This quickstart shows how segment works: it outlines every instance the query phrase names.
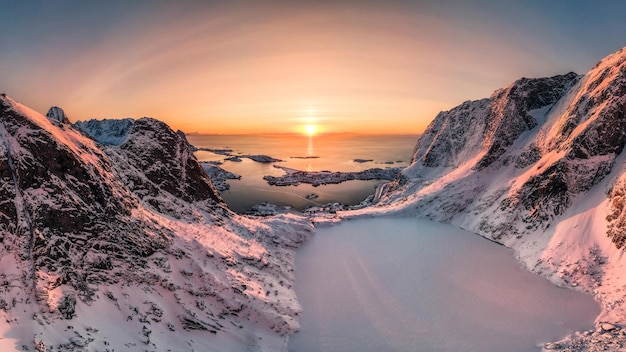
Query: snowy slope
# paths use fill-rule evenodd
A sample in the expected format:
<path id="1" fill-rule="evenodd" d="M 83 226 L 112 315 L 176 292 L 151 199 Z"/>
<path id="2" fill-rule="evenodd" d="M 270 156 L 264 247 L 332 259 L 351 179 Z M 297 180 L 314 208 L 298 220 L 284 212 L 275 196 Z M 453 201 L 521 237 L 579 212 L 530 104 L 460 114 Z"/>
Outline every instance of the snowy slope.
<path id="1" fill-rule="evenodd" d="M 598 320 L 626 324 L 626 286 L 624 246 L 626 242 L 626 211 L 624 207 L 626 196 L 626 155 L 623 151 L 626 140 L 626 48 L 602 60 L 589 72 L 583 76 L 573 74 L 537 79 L 520 79 L 507 88 L 496 91 L 490 98 L 463 104 L 451 110 L 439 114 L 418 141 L 412 163 L 397 180 L 380 190 L 374 206 L 354 212 L 342 213 L 343 217 L 389 213 L 411 214 L 457 225 L 514 248 L 521 261 L 530 269 L 548 277 L 555 283 L 593 293 L 605 309 Z"/>
<path id="2" fill-rule="evenodd" d="M 292 288 L 294 248 L 306 239 L 311 230 L 309 223 L 301 217 L 285 214 L 261 219 L 242 217 L 228 210 L 192 153 L 186 140 L 159 121 L 145 118 L 132 123 L 122 141 L 113 145 L 98 143 L 67 124 L 59 123 L 54 114 L 48 118 L 3 95 L 0 99 L 0 281 L 0 349 L 4 351 L 19 350 L 55 351 L 130 350 L 154 351 L 181 350 L 221 351 L 226 350 L 285 350 L 286 336 L 298 327 L 296 319 L 300 308 Z"/>

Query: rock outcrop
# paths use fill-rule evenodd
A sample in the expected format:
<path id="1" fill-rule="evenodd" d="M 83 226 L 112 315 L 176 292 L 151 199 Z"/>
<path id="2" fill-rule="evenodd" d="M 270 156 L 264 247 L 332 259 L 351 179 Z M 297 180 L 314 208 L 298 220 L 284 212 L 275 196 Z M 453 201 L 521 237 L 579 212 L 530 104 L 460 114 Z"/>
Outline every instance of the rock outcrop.
<path id="1" fill-rule="evenodd" d="M 56 106 L 52 106 L 49 110 L 46 115 L 51 121 L 55 121 L 59 123 L 67 124 L 71 123 L 65 114 L 65 112 L 60 108 Z"/>

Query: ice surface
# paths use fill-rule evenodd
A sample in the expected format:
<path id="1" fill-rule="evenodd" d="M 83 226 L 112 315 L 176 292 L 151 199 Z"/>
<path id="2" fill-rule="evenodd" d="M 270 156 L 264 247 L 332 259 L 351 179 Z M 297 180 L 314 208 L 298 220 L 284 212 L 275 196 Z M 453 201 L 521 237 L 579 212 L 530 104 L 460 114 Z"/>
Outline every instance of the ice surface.
<path id="1" fill-rule="evenodd" d="M 303 308 L 300 332 L 291 337 L 289 351 L 321 351 L 533 351 L 543 342 L 557 340 L 575 331 L 592 328 L 594 319 L 601 310 L 591 296 L 554 286 L 545 279 L 521 268 L 509 249 L 452 226 L 410 218 L 377 218 L 345 221 L 337 226 L 317 229 L 315 236 L 299 250 L 296 260 L 296 292 Z"/>

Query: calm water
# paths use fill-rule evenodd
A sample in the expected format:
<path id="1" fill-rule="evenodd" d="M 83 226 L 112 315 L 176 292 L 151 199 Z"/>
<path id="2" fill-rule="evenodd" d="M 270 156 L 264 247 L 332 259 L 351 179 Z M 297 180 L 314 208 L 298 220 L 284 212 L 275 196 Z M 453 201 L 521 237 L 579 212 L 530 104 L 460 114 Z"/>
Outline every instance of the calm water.
<path id="1" fill-rule="evenodd" d="M 543 278 L 521 268 L 510 250 L 463 230 L 426 220 L 402 218 L 378 218 L 345 221 L 337 226 L 317 229 L 315 235 L 297 252 L 295 290 L 302 305 L 301 330 L 290 338 L 289 352 L 349 351 L 537 351 L 541 343 L 559 340 L 572 332 L 591 328 L 601 309 L 591 296 L 555 286 Z"/>
<path id="2" fill-rule="evenodd" d="M 374 136 L 342 134 L 316 136 L 312 138 L 298 135 L 283 134 L 262 136 L 248 135 L 188 135 L 189 142 L 197 147 L 216 149 L 232 149 L 234 155 L 246 155 L 261 154 L 284 160 L 276 165 L 307 171 L 358 171 L 375 167 L 395 167 L 408 165 L 417 139 L 416 135 Z M 222 196 L 232 210 L 244 213 L 252 205 L 264 202 L 290 206 L 299 211 L 309 206 L 337 202 L 349 205 L 357 204 L 375 191 L 375 186 L 382 181 L 350 181 L 339 184 L 314 187 L 309 185 L 290 186 L 284 187 L 270 186 L 262 177 L 266 175 L 279 176 L 283 174 L 282 170 L 274 168 L 272 164 L 264 164 L 245 159 L 241 162 L 224 161 L 225 156 L 205 151 L 198 151 L 196 155 L 200 161 L 223 161 L 222 168 L 242 176 L 241 180 L 229 180 L 230 190 L 222 192 Z M 316 193 L 319 197 L 312 200 L 306 199 L 306 195 Z M 357 159 L 371 159 L 372 161 L 361 163 L 353 161 Z"/>

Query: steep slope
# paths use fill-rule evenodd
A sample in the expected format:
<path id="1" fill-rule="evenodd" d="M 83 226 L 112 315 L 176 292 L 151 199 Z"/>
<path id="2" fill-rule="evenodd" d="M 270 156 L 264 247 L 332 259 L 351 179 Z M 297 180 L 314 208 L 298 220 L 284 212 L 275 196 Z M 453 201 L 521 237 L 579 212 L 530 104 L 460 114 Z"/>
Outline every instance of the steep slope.
<path id="1" fill-rule="evenodd" d="M 536 79 L 523 78 L 503 89 L 497 91 L 488 99 L 467 102 L 449 111 L 440 113 L 430 125 L 419 140 L 412 162 L 428 167 L 457 167 L 463 162 L 480 154 L 480 158 L 476 163 L 475 168 L 483 168 L 488 166 L 503 154 L 523 132 L 533 129 L 540 121 L 529 112 L 555 103 L 579 78 L 575 73 L 568 73 L 567 75 Z"/>
<path id="2" fill-rule="evenodd" d="M 195 158 L 189 144 L 183 135 L 174 132 L 162 122 L 152 119 L 145 118 L 136 121 L 126 140 L 119 148 L 125 160 L 143 172 L 148 179 L 159 188 L 166 191 L 179 199 L 189 202 L 196 202 L 211 199 L 216 202 L 222 202 L 219 194 L 211 184 L 208 177 Z M 136 187 L 135 192 L 149 192 L 140 182 L 135 182 L 133 186 Z M 180 162 L 174 165 L 168 161 L 175 160 Z"/>
<path id="3" fill-rule="evenodd" d="M 120 145 L 100 144 L 57 118 L 55 112 L 46 117 L 3 95 L 0 100 L 0 311 L 2 317 L 0 346 L 2 350 L 145 350 L 149 351 L 193 349 L 207 351 L 250 349 L 272 350 L 284 348 L 285 336 L 298 328 L 294 318 L 300 309 L 291 286 L 293 279 L 293 249 L 310 233 L 310 225 L 302 217 L 282 215 L 261 220 L 238 216 L 227 209 L 191 152 L 186 140 L 159 121 L 144 118 L 133 123 Z"/>
<path id="4" fill-rule="evenodd" d="M 624 199 L 626 192 L 626 155 L 622 152 L 626 141 L 626 47 L 599 62 L 592 70 L 582 77 L 571 74 L 539 79 L 521 79 L 505 89 L 497 91 L 488 99 L 465 103 L 437 116 L 417 143 L 412 163 L 397 180 L 380 190 L 375 207 L 343 215 L 352 216 L 365 213 L 397 212 L 416 215 L 454 224 L 514 248 L 523 263 L 530 269 L 541 273 L 557 283 L 592 292 L 603 305 L 605 312 L 597 319 L 626 323 L 626 280 L 621 273 L 626 262 L 622 249 L 626 241 Z"/>

